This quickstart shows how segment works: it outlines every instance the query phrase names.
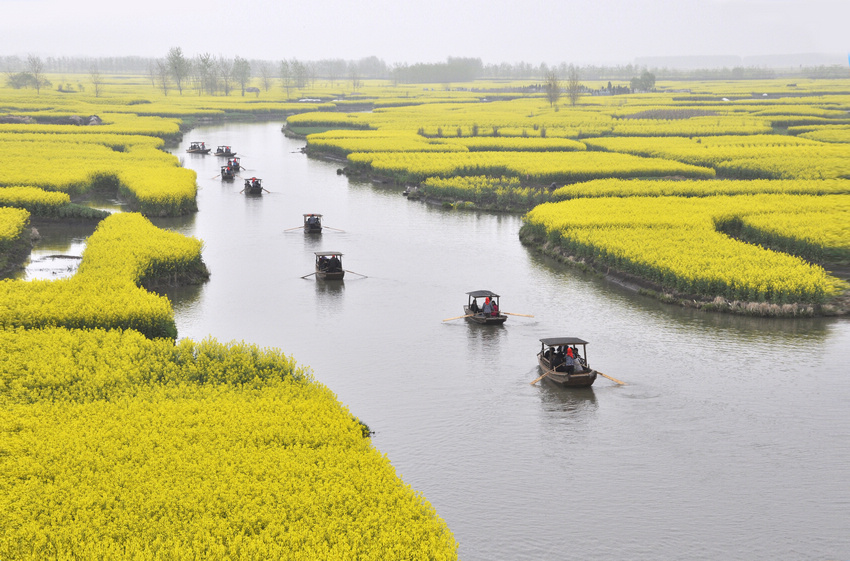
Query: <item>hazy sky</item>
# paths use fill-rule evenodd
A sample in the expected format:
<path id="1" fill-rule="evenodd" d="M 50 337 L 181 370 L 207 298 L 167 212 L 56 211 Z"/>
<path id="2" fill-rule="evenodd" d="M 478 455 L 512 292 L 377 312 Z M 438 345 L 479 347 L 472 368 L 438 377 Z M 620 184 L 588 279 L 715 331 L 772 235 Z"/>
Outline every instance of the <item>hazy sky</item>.
<path id="1" fill-rule="evenodd" d="M 847 54 L 849 50 L 850 0 L 346 0 L 145 0 L 130 2 L 122 0 L 0 0 L 4 12 L 0 25 L 0 55 L 81 56 L 164 56 L 171 47 L 180 46 L 187 57 L 202 53 L 273 60 L 340 58 L 352 60 L 374 55 L 388 62 L 436 62 L 451 56 L 479 57 L 486 63 L 526 61 L 532 63 L 630 63 L 637 57 L 691 55 L 737 55 L 742 56 L 809 53 Z"/>

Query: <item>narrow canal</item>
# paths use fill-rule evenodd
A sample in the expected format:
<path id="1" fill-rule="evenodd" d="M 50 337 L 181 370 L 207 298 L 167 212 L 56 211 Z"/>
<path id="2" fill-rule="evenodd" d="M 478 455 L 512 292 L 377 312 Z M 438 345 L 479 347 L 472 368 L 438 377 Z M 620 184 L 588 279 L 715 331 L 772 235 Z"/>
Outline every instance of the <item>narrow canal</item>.
<path id="1" fill-rule="evenodd" d="M 850 557 L 850 367 L 850 323 L 845 319 L 769 320 L 700 313 L 664 305 L 539 256 L 519 243 L 520 216 L 448 211 L 404 198 L 398 188 L 353 181 L 335 172 L 339 165 L 307 158 L 300 150 L 304 142 L 284 138 L 279 123 L 226 125 L 194 129 L 173 152 L 199 174 L 199 213 L 182 219 L 156 219 L 156 224 L 201 238 L 211 278 L 206 285 L 171 291 L 180 337 L 243 341 L 280 349 L 313 368 L 317 378 L 374 431 L 373 444 L 389 457 L 404 482 L 423 494 L 454 531 L 462 560 L 661 559 L 821 559 Z M 546 383 L 528 384 L 539 375 L 535 358 L 540 338 L 566 335 L 586 339 L 591 366 L 629 384 L 621 387 L 601 376 L 590 390 L 565 390 Z M 225 183 L 217 176 L 223 158 L 185 154 L 189 140 L 231 145 L 243 159 L 243 177 L 259 176 L 270 193 L 251 198 L 239 193 L 242 182 Z M 513 316 L 499 329 L 443 319 L 461 315 L 466 292 L 486 288 L 502 295 L 502 310 L 534 317 Z M 313 271 L 314 251 L 341 251 L 348 274 L 343 283 L 324 283 L 305 276 Z M 309 212 L 323 213 L 325 225 L 338 229 L 309 238 L 296 228 Z"/>

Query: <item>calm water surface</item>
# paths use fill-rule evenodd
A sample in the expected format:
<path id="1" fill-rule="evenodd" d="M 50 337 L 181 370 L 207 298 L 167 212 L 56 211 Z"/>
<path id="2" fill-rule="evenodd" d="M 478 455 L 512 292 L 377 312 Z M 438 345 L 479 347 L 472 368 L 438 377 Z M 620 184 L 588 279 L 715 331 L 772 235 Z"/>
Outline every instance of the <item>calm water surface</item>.
<path id="1" fill-rule="evenodd" d="M 205 240 L 204 258 L 213 276 L 206 285 L 171 291 L 181 338 L 239 340 L 280 349 L 313 368 L 316 378 L 374 430 L 373 445 L 386 454 L 405 483 L 423 494 L 454 532 L 462 560 L 652 559 L 837 559 L 850 557 L 850 321 L 829 319 L 769 320 L 706 314 L 666 306 L 536 255 L 518 242 L 519 216 L 447 211 L 403 198 L 399 189 L 350 180 L 335 173 L 340 165 L 310 159 L 298 151 L 305 143 L 284 138 L 279 123 L 227 125 L 194 130 L 174 153 L 199 174 L 199 213 L 188 218 L 157 220 L 157 224 Z M 629 384 L 622 388 L 601 376 L 590 390 L 566 390 L 544 383 L 528 385 L 539 374 L 535 357 L 541 337 L 574 335 L 587 339 L 590 365 Z M 189 139 L 232 146 L 271 193 L 254 198 L 240 194 L 241 182 L 224 183 L 217 176 L 223 158 L 185 154 Z M 467 290 L 490 289 L 502 295 L 502 310 L 536 317 L 511 317 L 501 329 L 441 320 L 462 314 Z M 342 251 L 344 268 L 358 272 L 335 284 L 299 278 L 313 271 L 314 251 Z M 310 237 L 295 229 L 308 211 L 325 214 L 325 225 L 344 230 Z"/>

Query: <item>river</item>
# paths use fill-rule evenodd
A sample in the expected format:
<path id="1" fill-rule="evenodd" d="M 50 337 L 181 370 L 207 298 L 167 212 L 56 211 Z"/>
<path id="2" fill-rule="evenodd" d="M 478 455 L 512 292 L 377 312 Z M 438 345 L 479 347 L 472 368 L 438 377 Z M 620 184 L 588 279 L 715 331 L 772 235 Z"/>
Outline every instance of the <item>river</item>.
<path id="1" fill-rule="evenodd" d="M 313 368 L 316 377 L 373 430 L 372 444 L 388 456 L 403 481 L 427 498 L 455 534 L 461 560 L 662 559 L 833 559 L 850 557 L 850 322 L 846 319 L 762 319 L 703 313 L 662 304 L 541 256 L 518 243 L 520 216 L 447 210 L 403 198 L 400 188 L 351 180 L 335 172 L 342 165 L 308 158 L 300 150 L 304 142 L 284 137 L 280 123 L 219 125 L 194 129 L 173 152 L 199 174 L 198 214 L 154 223 L 202 239 L 211 279 L 205 285 L 170 291 L 180 337 L 243 341 L 280 349 Z M 535 385 L 540 337 L 577 336 L 587 340 L 590 366 L 627 383 L 622 387 L 600 376 L 591 389 L 562 389 L 544 381 Z M 189 139 L 232 146 L 248 169 L 241 175 L 261 177 L 269 193 L 257 198 L 240 194 L 241 182 L 225 183 L 217 175 L 224 158 L 185 154 Z M 535 315 L 531 318 L 511 316 L 503 327 L 487 327 L 444 318 L 462 315 L 467 292 L 480 288 L 500 293 L 503 311 Z M 314 251 L 341 251 L 348 274 L 342 283 L 325 283 L 312 278 Z M 325 233 L 309 237 L 297 228 L 309 212 L 324 213 Z"/>

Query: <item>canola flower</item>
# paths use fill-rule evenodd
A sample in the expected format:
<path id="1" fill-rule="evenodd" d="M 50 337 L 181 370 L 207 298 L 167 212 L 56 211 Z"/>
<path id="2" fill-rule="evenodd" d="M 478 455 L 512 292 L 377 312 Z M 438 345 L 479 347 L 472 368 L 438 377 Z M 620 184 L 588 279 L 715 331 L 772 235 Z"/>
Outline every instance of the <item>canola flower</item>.
<path id="1" fill-rule="evenodd" d="M 810 264 L 797 257 L 769 250 L 733 239 L 718 231 L 718 227 L 731 220 L 772 212 L 794 213 L 804 216 L 850 209 L 850 195 L 806 196 L 761 194 L 749 196 L 718 196 L 694 198 L 669 197 L 587 198 L 540 205 L 527 214 L 523 228 L 526 237 L 553 242 L 578 257 L 590 259 L 651 280 L 668 290 L 711 297 L 719 295 L 729 299 L 783 304 L 800 302 L 822 303 L 848 289 L 847 283 L 828 275 L 821 266 Z M 828 245 L 833 237 L 814 236 Z M 818 231 L 818 226 L 810 222 L 807 230 Z"/>
<path id="2" fill-rule="evenodd" d="M 425 195 L 446 199 L 452 199 L 475 202 L 476 204 L 492 208 L 528 208 L 547 201 L 549 197 L 548 191 L 523 186 L 517 177 L 506 177 L 470 176 L 468 177 L 429 178 L 420 185 L 421 190 Z"/>
<path id="3" fill-rule="evenodd" d="M 6 366 L 0 374 L 0 516 L 4 521 L 0 542 L 0 557 L 20 559 L 51 558 L 154 558 L 371 559 L 456 560 L 457 542 L 426 499 L 401 482 L 387 458 L 371 445 L 360 424 L 326 387 L 314 381 L 309 371 L 278 351 L 237 343 L 150 340 L 133 331 L 47 329 L 0 331 L 0 352 Z"/>
<path id="4" fill-rule="evenodd" d="M 114 214 L 103 220 L 89 239 L 79 269 L 73 277 L 54 281 L 42 280 L 27 282 L 8 280 L 0 281 L 0 327 L 7 329 L 17 327 L 65 326 L 71 328 L 92 328 L 96 327 L 134 329 L 150 337 L 176 337 L 176 328 L 170 303 L 167 298 L 147 291 L 138 285 L 183 274 L 204 276 L 206 270 L 201 259 L 202 244 L 199 240 L 156 228 L 145 218 L 136 213 Z"/>
<path id="5" fill-rule="evenodd" d="M 707 168 L 656 158 L 644 158 L 625 154 L 577 151 L 573 152 L 520 152 L 493 151 L 489 152 L 468 152 L 409 153 L 388 152 L 354 153 L 348 155 L 349 161 L 356 165 L 365 166 L 377 172 L 396 176 L 406 180 L 413 179 L 423 180 L 431 176 L 474 175 L 515 176 L 535 182 L 576 181 L 605 177 L 638 177 L 676 175 L 695 177 L 714 177 L 714 171 Z"/>
<path id="6" fill-rule="evenodd" d="M 137 206 L 139 210 L 147 214 L 167 213 L 174 216 L 196 210 L 196 172 L 178 166 L 177 158 L 160 150 L 163 143 L 161 139 L 135 135 L 98 134 L 35 134 L 31 133 L 7 134 L 0 133 L 0 147 L 4 152 L 9 168 L 0 180 L 0 184 L 9 186 L 28 185 L 73 194 L 82 193 L 93 187 L 104 183 L 114 185 Z"/>
<path id="7" fill-rule="evenodd" d="M 765 193 L 806 194 L 810 195 L 829 194 L 850 194 L 850 179 L 811 180 L 662 180 L 626 179 L 608 178 L 584 182 L 568 184 L 553 191 L 551 198 L 555 201 L 586 197 L 672 196 L 697 197 L 720 195 L 731 195 Z"/>

